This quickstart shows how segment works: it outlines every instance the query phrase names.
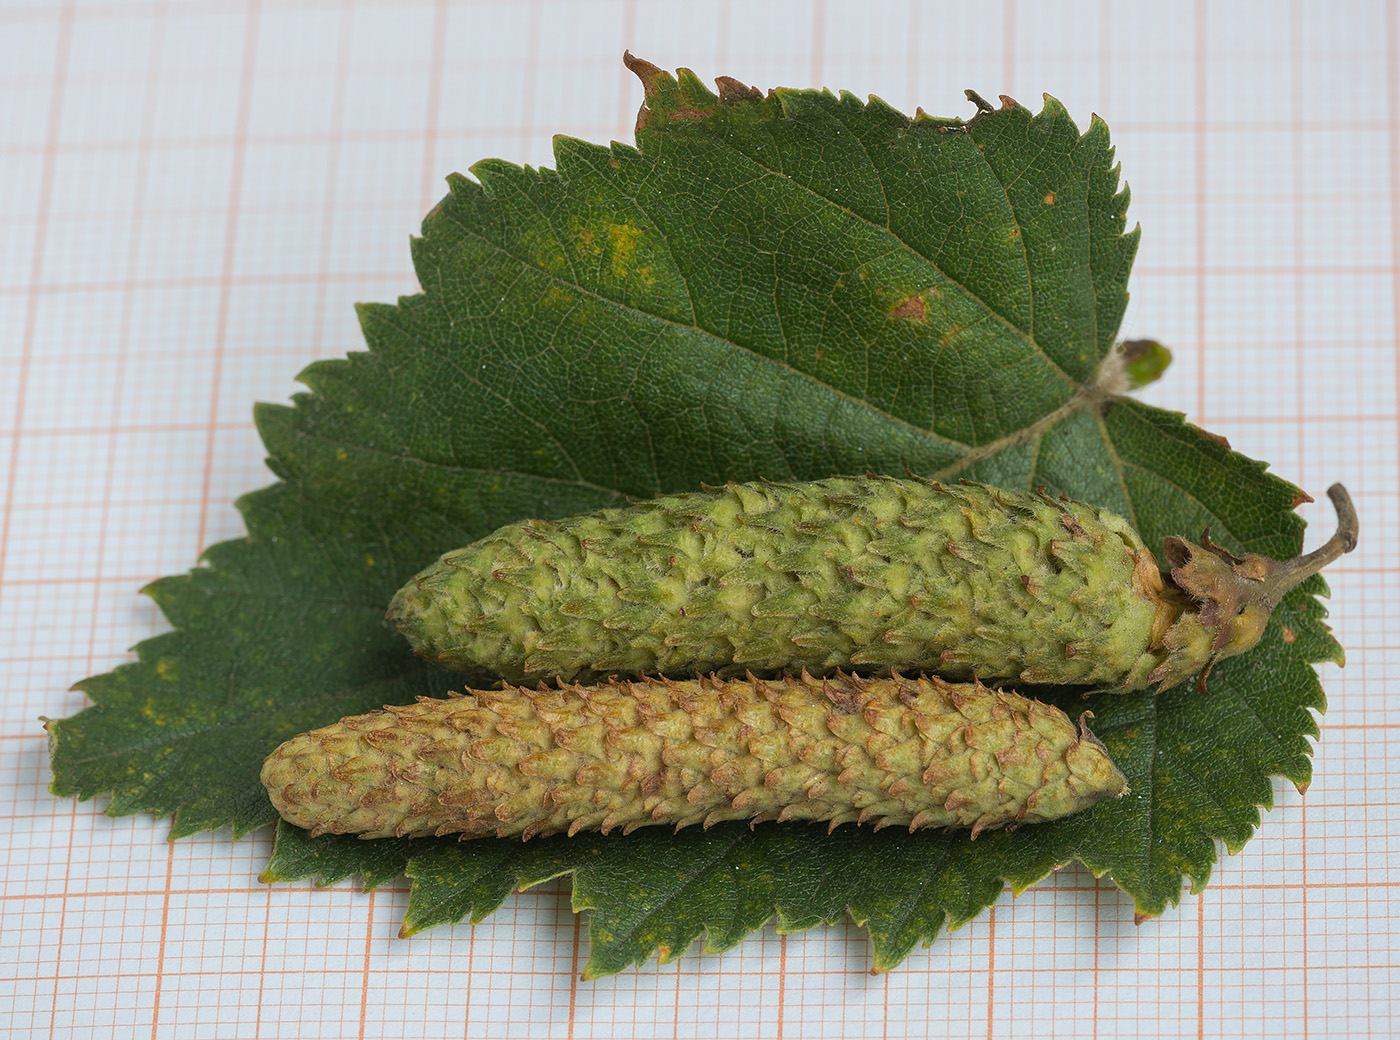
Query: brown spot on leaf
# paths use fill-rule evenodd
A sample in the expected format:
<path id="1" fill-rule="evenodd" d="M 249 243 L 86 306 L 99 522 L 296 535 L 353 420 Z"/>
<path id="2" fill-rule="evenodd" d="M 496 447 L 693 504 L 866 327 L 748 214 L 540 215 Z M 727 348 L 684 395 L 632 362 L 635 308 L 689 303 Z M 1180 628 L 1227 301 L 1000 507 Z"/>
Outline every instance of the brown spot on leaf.
<path id="1" fill-rule="evenodd" d="M 940 344 L 945 345 L 949 343 L 959 336 L 963 330 L 962 326 L 958 324 L 953 324 L 940 338 Z"/>
<path id="2" fill-rule="evenodd" d="M 1202 429 L 1201 433 L 1205 436 L 1228 450 L 1231 448 L 1230 444 L 1227 438 L 1222 435 L 1216 434 Z"/>
<path id="3" fill-rule="evenodd" d="M 921 322 L 925 321 L 927 317 L 927 307 L 923 295 L 919 293 L 908 297 L 900 302 L 890 313 L 890 317 L 910 319 Z"/>
<path id="4" fill-rule="evenodd" d="M 1007 95 L 1003 94 L 999 96 L 1002 110 L 1010 110 L 1020 107 L 1019 102 Z"/>
<path id="5" fill-rule="evenodd" d="M 1047 205 L 1053 205 L 1056 201 L 1056 193 L 1053 191 L 1049 191 L 1043 198 L 1043 202 Z"/>
<path id="6" fill-rule="evenodd" d="M 688 107 L 677 109 L 669 113 L 669 118 L 674 121 L 693 121 L 702 119 L 713 114 L 713 110 L 702 110 Z"/>
<path id="7" fill-rule="evenodd" d="M 1285 643 L 1290 644 L 1294 643 L 1297 637 L 1296 632 L 1289 627 L 1285 625 L 1282 628 L 1282 636 Z"/>
<path id="8" fill-rule="evenodd" d="M 1300 505 L 1315 502 L 1315 498 L 1300 490 L 1293 496 L 1290 509 L 1297 509 Z"/>
<path id="9" fill-rule="evenodd" d="M 728 76 L 721 76 L 716 79 L 721 104 L 747 100 L 757 100 L 762 98 L 762 92 L 755 87 L 745 84 L 738 80 Z"/>

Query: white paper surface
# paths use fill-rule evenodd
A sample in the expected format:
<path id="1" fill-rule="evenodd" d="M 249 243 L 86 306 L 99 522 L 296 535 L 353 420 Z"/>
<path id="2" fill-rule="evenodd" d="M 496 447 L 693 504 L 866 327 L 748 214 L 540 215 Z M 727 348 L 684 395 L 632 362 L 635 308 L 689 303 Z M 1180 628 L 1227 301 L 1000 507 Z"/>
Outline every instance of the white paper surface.
<path id="1" fill-rule="evenodd" d="M 1396 5 L 1392 3 L 981 3 L 374 2 L 353 0 L 7 3 L 0 6 L 0 694 L 0 858 L 0 1035 L 19 1037 L 462 1037 L 1387 1036 L 1396 1034 L 1400 638 L 1396 349 L 1400 275 L 1400 147 Z M 1041 91 L 1061 98 L 1082 127 L 1094 111 L 1108 120 L 1143 232 L 1123 334 L 1170 343 L 1177 363 L 1144 397 L 1211 429 L 1314 493 L 1312 546 L 1333 524 L 1322 490 L 1342 479 L 1360 507 L 1362 547 L 1328 572 L 1333 626 L 1349 665 L 1321 669 L 1330 702 L 1306 799 L 1282 782 L 1254 841 L 1219 864 L 1204 894 L 1137 928 L 1130 899 L 1072 867 L 875 978 L 863 933 L 851 925 L 780 937 L 770 928 L 722 957 L 698 952 L 592 983 L 578 980 L 588 941 L 560 884 L 514 896 L 487 921 L 396 939 L 407 891 L 258 884 L 271 842 L 265 831 L 232 845 L 221 832 L 167 844 L 165 823 L 52 798 L 40 715 L 68 716 L 86 703 L 71 683 L 130 659 L 127 647 L 169 627 L 138 588 L 191 565 L 205 546 L 243 533 L 232 499 L 271 480 L 250 417 L 255 400 L 286 401 L 307 362 L 363 348 L 350 303 L 414 291 L 407 241 L 451 173 L 486 157 L 551 166 L 551 135 L 628 140 L 641 89 L 620 63 L 624 47 L 660 65 L 767 86 L 828 86 L 942 114 L 971 115 L 962 88 L 1038 106 Z"/>

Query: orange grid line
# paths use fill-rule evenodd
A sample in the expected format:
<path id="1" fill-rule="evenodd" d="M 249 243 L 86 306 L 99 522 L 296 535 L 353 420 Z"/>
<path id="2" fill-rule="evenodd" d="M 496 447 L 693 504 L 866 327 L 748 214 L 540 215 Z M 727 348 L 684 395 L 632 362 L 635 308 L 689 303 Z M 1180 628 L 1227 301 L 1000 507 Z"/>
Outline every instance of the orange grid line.
<path id="1" fill-rule="evenodd" d="M 225 227 L 222 267 L 224 281 L 220 288 L 211 380 L 209 427 L 207 431 L 199 518 L 195 542 L 197 552 L 205 544 L 213 470 L 213 455 L 216 436 L 215 428 L 223 370 L 232 287 L 227 280 L 232 274 L 237 240 L 238 220 L 246 149 L 243 142 L 251 116 L 252 91 L 258 40 L 260 0 L 249 0 L 243 27 L 244 39 L 229 191 L 228 215 Z M 174 846 L 171 842 L 167 866 L 160 930 L 157 983 L 153 1002 L 151 1040 L 157 1040 L 159 1030 L 162 988 L 160 971 L 164 966 L 168 929 L 168 914 L 173 874 Z"/>
<path id="2" fill-rule="evenodd" d="M 294 145 L 313 145 L 336 143 L 361 144 L 419 144 L 423 137 L 422 131 L 377 129 L 373 130 L 347 130 L 339 134 L 321 134 L 301 132 L 292 134 L 262 132 L 249 134 L 248 146 L 273 148 Z M 216 135 L 153 138 L 149 142 L 125 139 L 105 141 L 60 143 L 57 152 L 66 155 L 102 155 L 144 150 L 170 151 L 221 150 L 231 147 L 232 138 Z M 551 135 L 556 128 L 555 124 L 543 125 L 522 124 L 480 128 L 470 127 L 442 127 L 438 135 L 440 139 L 465 141 L 499 139 L 538 141 Z M 573 135 L 590 139 L 606 136 L 617 128 L 611 123 L 583 124 L 573 125 Z M 0 157 L 21 158 L 43 153 L 39 146 L 27 144 L 0 144 Z M 435 176 L 428 180 L 436 185 L 439 179 Z"/>
<path id="3" fill-rule="evenodd" d="M 347 272 L 308 273 L 294 271 L 231 275 L 227 278 L 212 275 L 156 276 L 119 281 L 102 280 L 75 282 L 40 282 L 30 285 L 0 285 L 0 296 L 36 296 L 127 291 L 133 289 L 157 291 L 175 289 L 219 288 L 228 285 L 241 288 L 275 285 L 315 285 L 323 280 L 333 284 L 350 284 L 362 282 L 397 281 L 412 277 L 412 271 L 406 267 L 398 270 L 367 270 Z M 1173 268 L 1135 267 L 1134 273 L 1146 277 L 1185 277 L 1199 274 L 1204 277 L 1257 277 L 1390 276 L 1393 269 L 1385 265 L 1329 264 L 1279 265 L 1227 265 Z"/>
<path id="4" fill-rule="evenodd" d="M 1204 893 L 1200 893 L 1196 901 L 1196 963 L 1195 967 L 1196 985 L 1196 1011 L 1198 1040 L 1205 1040 L 1205 985 L 1204 981 L 1205 963 L 1204 938 L 1205 928 Z"/>
<path id="5" fill-rule="evenodd" d="M 994 903 L 988 910 L 987 964 L 985 971 L 987 982 L 986 1015 L 988 1040 L 994 1040 L 995 1008 L 995 931 L 997 905 Z"/>
<path id="6" fill-rule="evenodd" d="M 48 215 L 52 207 L 57 151 L 55 145 L 60 133 L 72 40 L 75 0 L 65 0 L 61 12 L 45 141 L 30 278 L 31 287 L 38 284 L 42 277 L 48 241 Z M 38 312 L 38 294 L 31 289 L 27 294 L 21 353 L 17 369 L 16 382 L 18 389 L 12 431 L 3 518 L 0 522 L 0 580 L 4 576 L 7 559 L 27 396 L 28 375 L 33 359 Z"/>
<path id="7" fill-rule="evenodd" d="M 224 968 L 197 970 L 164 970 L 163 975 L 166 979 L 251 976 L 260 974 L 259 969 Z M 153 972 L 131 971 L 67 974 L 56 976 L 66 981 L 156 978 Z M 805 977 L 863 979 L 870 975 L 869 969 L 858 967 L 839 969 L 805 967 L 802 972 Z M 738 979 L 751 978 L 753 973 L 744 969 L 701 966 L 692 970 L 692 974 L 699 978 Z M 1063 975 L 1067 968 L 1056 964 L 1028 964 L 1015 967 L 1016 976 Z M 985 972 L 984 968 L 944 963 L 933 969 L 940 976 L 977 976 Z M 546 979 L 557 978 L 557 972 L 550 969 L 512 968 L 510 974 Z M 1131 965 L 1109 964 L 1102 967 L 1105 974 L 1140 975 L 1144 969 Z M 1298 970 L 1296 966 L 1259 964 L 1250 966 L 1250 971 L 1284 973 Z M 1182 976 L 1194 976 L 1197 972 L 1195 966 L 1184 966 L 1157 968 L 1158 973 L 1175 973 Z M 47 981 L 55 975 L 0 978 L 0 982 L 28 982 Z M 277 977 L 302 975 L 302 969 L 268 969 L 267 975 Z M 1400 966 L 1400 961 L 1367 964 L 1372 969 L 1394 969 Z M 697 951 L 693 956 L 696 964 L 702 965 L 715 956 Z M 670 965 L 658 965 L 651 959 L 641 969 L 669 969 Z M 1338 965 L 1322 970 L 1355 971 L 1355 965 Z M 936 946 L 921 952 L 927 958 L 937 958 Z M 488 976 L 506 974 L 498 969 L 487 969 Z M 338 974 L 358 975 L 359 971 L 346 970 Z"/>
<path id="8" fill-rule="evenodd" d="M 568 999 L 567 1036 L 568 1040 L 573 1040 L 575 1033 L 575 1024 L 577 1009 L 578 985 L 580 976 L 579 965 L 581 950 L 581 914 L 575 913 L 573 917 L 571 943 L 569 1001 Z"/>
<path id="9" fill-rule="evenodd" d="M 412 274 L 406 269 L 392 271 L 327 272 L 312 274 L 301 272 L 281 272 L 219 276 L 148 277 L 116 281 L 95 281 L 50 283 L 38 282 L 31 286 L 0 286 L 0 295 L 45 295 L 79 293 L 123 292 L 134 290 L 162 290 L 175 289 L 315 284 L 323 280 L 332 283 L 352 283 L 364 281 L 400 280 Z"/>
<path id="10" fill-rule="evenodd" d="M 369 985 L 371 966 L 373 930 L 376 891 L 368 894 L 363 963 L 361 975 L 361 984 L 358 1037 L 364 1039 L 368 1008 Z"/>
<path id="11" fill-rule="evenodd" d="M 1194 155 L 1195 267 L 1189 272 L 1194 275 L 1196 352 L 1197 359 L 1194 415 L 1205 415 L 1206 361 L 1205 314 L 1206 294 L 1206 134 L 1204 123 L 1208 110 L 1207 99 L 1207 20 L 1205 0 L 1194 0 L 1194 51 L 1192 55 L 1194 83 L 1194 112 L 1196 124 L 1194 132 Z"/>
<path id="12" fill-rule="evenodd" d="M 429 63 L 425 128 L 422 134 L 423 152 L 422 186 L 420 196 L 420 210 L 426 213 L 437 200 L 439 191 L 436 170 L 437 145 L 441 131 L 439 124 L 445 67 L 445 51 L 448 32 L 447 25 L 450 10 L 448 0 L 434 0 Z"/>
<path id="13" fill-rule="evenodd" d="M 73 0 L 65 0 L 60 12 L 43 156 L 43 169 L 31 266 L 31 284 L 38 282 L 42 274 L 47 248 L 47 217 L 52 205 L 52 183 L 57 163 L 56 143 L 59 138 L 71 55 L 75 5 Z M 38 313 L 38 295 L 30 293 L 27 297 L 22 351 L 17 374 L 18 391 L 6 486 L 5 506 L 0 529 L 0 581 L 5 574 L 11 528 L 22 431 L 27 397 L 29 367 L 32 362 Z M 70 810 L 66 858 L 70 865 L 76 826 L 77 810 L 76 803 Z M 55 972 L 61 962 L 66 914 L 61 912 L 58 933 L 58 948 L 55 960 Z M 56 981 L 50 1011 L 50 1031 L 51 1035 L 58 1007 L 58 990 Z M 64 892 L 70 883 L 69 871 L 65 869 Z"/>
<path id="14" fill-rule="evenodd" d="M 1113 125 L 1114 135 L 1121 140 L 1133 134 L 1156 135 L 1171 133 L 1191 135 L 1199 130 L 1224 136 L 1267 131 L 1335 132 L 1341 125 L 1349 130 L 1384 132 L 1387 125 L 1384 120 L 1355 120 L 1342 123 L 1321 120 L 1249 124 L 1208 120 L 1203 127 L 1193 122 L 1145 124 L 1115 118 Z M 56 149 L 60 155 L 109 155 L 142 150 L 169 151 L 224 150 L 231 146 L 232 138 L 215 134 L 154 137 L 148 141 L 129 139 L 59 142 Z M 292 133 L 252 132 L 247 140 L 250 147 L 280 148 L 295 145 L 315 146 L 334 143 L 367 144 L 420 144 L 422 131 L 385 129 L 347 130 L 340 134 L 305 132 Z M 504 139 L 537 142 L 554 134 L 558 124 L 525 122 L 517 125 L 440 127 L 439 140 L 467 141 Z M 570 123 L 571 136 L 589 140 L 609 138 L 631 145 L 631 135 L 612 135 L 630 120 L 622 118 L 616 123 Z M 1214 192 L 1211 198 L 1218 202 L 1241 201 L 1291 201 L 1291 195 L 1262 190 L 1245 192 Z M 30 143 L 0 144 L 0 158 L 24 158 L 43 154 L 42 146 Z M 1192 265 L 1135 267 L 1135 273 L 1173 273 L 1192 276 L 1197 269 Z M 1321 190 L 1308 193 L 1313 201 L 1356 201 L 1357 193 L 1336 193 Z M 1154 200 L 1160 203 L 1187 201 L 1192 197 L 1167 191 L 1155 193 Z M 1388 274 L 1387 265 L 1369 265 L 1361 269 Z M 624 98 L 620 107 L 629 108 L 632 100 Z M 103 76 L 102 85 L 111 85 L 111 77 Z M 1365 193 L 1380 198 L 1384 192 Z M 1266 265 L 1258 270 L 1271 271 Z"/>
<path id="15" fill-rule="evenodd" d="M 304 890 L 313 894 L 326 891 L 352 891 L 362 894 L 351 879 L 328 886 L 318 886 L 309 880 L 252 886 L 205 887 L 173 889 L 172 895 L 254 895 L 266 893 L 270 890 L 291 893 Z M 1260 892 L 1267 891 L 1294 892 L 1303 887 L 1303 882 L 1262 882 L 1236 883 L 1212 880 L 1209 885 L 1209 892 Z M 1309 887 L 1315 890 L 1339 890 L 1378 891 L 1400 888 L 1400 881 L 1378 878 L 1347 882 L 1310 882 Z M 69 893 L 69 899 L 136 897 L 146 898 L 164 895 L 164 889 L 123 888 L 111 890 Z M 1074 884 L 1056 880 L 1052 891 L 1068 893 L 1096 893 L 1122 891 L 1109 882 L 1098 884 Z M 569 895 L 570 889 L 561 887 L 537 886 L 513 892 L 514 897 L 561 898 Z M 0 901 L 46 900 L 62 898 L 62 893 L 13 893 L 0 896 Z M 411 891 L 406 885 L 384 884 L 373 891 L 406 895 Z M 1041 889 L 1031 888 L 1017 897 L 1024 900 L 1036 893 L 1045 894 Z M 1400 802 L 1375 803 L 1372 807 L 1397 807 Z M 1003 895 L 1016 895 L 1009 884 L 1001 889 Z M 1167 915 L 1175 912 L 1168 908 Z"/>
<path id="16" fill-rule="evenodd" d="M 147 0 L 147 2 L 113 3 L 83 9 L 80 13 L 83 20 L 98 21 L 123 21 L 154 18 L 176 14 L 185 17 L 243 11 L 244 7 L 235 0 L 182 0 L 178 8 L 172 10 L 167 0 Z M 59 18 L 51 8 L 39 6 L 22 8 L 7 8 L 0 11 L 0 22 L 54 21 Z M 293 10 L 321 10 L 332 6 L 340 0 L 279 0 L 279 8 Z M 394 0 L 407 6 L 416 3 L 422 4 L 431 0 Z"/>
<path id="17" fill-rule="evenodd" d="M 1300 851 L 1300 874 L 1303 885 L 1300 891 L 1302 963 L 1302 998 L 1304 1006 L 1308 1006 L 1308 954 L 1309 914 L 1307 800 L 1302 799 L 1299 806 Z M 1292 244 L 1295 264 L 1301 266 L 1305 255 L 1303 238 L 1304 218 L 1301 192 L 1295 187 L 1302 182 L 1304 167 L 1302 134 L 1296 128 L 1290 132 L 1292 171 L 1295 188 L 1292 204 L 1293 229 Z M 1294 274 L 1294 306 L 1295 342 L 1294 347 L 1295 413 L 1303 415 L 1305 374 L 1303 361 L 1305 317 L 1304 305 L 1306 282 L 1302 273 Z M 1302 112 L 1302 58 L 1299 22 L 1301 13 L 1298 0 L 1289 0 L 1289 61 L 1292 78 L 1290 86 L 1290 115 L 1296 121 Z M 1306 442 L 1303 424 L 1299 423 L 1295 431 L 1298 467 L 1300 474 L 1307 472 L 1305 462 Z M 1303 1015 L 1304 1040 L 1309 1034 L 1308 1018 Z"/>

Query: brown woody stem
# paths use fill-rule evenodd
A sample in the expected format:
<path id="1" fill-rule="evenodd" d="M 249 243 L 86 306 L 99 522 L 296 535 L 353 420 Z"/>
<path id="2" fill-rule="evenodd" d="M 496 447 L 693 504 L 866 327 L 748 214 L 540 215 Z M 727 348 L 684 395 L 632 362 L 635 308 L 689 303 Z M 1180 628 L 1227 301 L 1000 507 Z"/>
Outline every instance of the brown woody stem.
<path id="1" fill-rule="evenodd" d="M 1163 690 L 1195 673 L 1200 691 L 1214 662 L 1248 651 L 1260 642 L 1271 614 L 1284 595 L 1307 578 L 1356 547 L 1359 521 L 1344 486 L 1335 484 L 1327 491 L 1338 514 L 1338 529 L 1328 541 L 1314 552 L 1281 562 L 1252 552 L 1237 556 L 1210 540 L 1208 530 L 1197 545 L 1171 535 L 1163 541 L 1174 586 L 1195 601 L 1194 607 L 1183 610 L 1162 638 L 1162 645 L 1169 651 L 1148 677 Z"/>
<path id="2" fill-rule="evenodd" d="M 1264 582 L 1263 597 L 1275 605 L 1289 591 L 1303 580 L 1316 573 L 1356 547 L 1359 528 L 1357 515 L 1348 493 L 1342 484 L 1336 483 L 1329 488 L 1327 493 L 1333 504 L 1338 518 L 1337 530 L 1325 544 L 1312 552 L 1291 560 L 1277 562 Z"/>

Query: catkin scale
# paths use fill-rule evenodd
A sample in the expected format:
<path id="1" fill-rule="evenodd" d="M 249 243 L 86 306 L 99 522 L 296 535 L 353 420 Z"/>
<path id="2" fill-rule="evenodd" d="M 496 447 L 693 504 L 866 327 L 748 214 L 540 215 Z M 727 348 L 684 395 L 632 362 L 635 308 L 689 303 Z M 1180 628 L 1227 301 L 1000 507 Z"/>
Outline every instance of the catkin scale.
<path id="1" fill-rule="evenodd" d="M 449 669 L 486 669 L 510 681 L 591 680 L 615 674 L 731 675 L 858 669 L 871 675 L 923 671 L 952 679 L 1086 685 L 1101 689 L 1167 688 L 1258 642 L 1271 610 L 1286 589 L 1355 544 L 1355 515 L 1339 484 L 1330 492 L 1343 519 L 1337 537 L 1312 556 L 1282 563 L 1252 554 L 1236 557 L 1210 541 L 1166 540 L 1167 575 L 1128 521 L 1106 510 L 1038 493 L 867 475 L 797 484 L 742 483 L 551 521 L 521 520 L 443 557 L 409 581 L 394 598 L 387 615 L 421 655 Z"/>
<path id="2" fill-rule="evenodd" d="M 390 707 L 295 737 L 268 756 L 261 777 L 280 815 L 313 833 L 354 833 L 366 837 L 445 835 L 519 837 L 664 824 L 679 827 L 731 820 L 798 820 L 890 826 L 986 829 L 1052 820 L 1127 790 L 1126 782 L 1081 718 L 1077 724 L 1057 708 L 1004 691 L 934 679 L 864 679 L 844 674 L 822 681 L 806 675 L 767 682 L 748 679 L 656 680 L 471 692 L 465 696 Z"/>

